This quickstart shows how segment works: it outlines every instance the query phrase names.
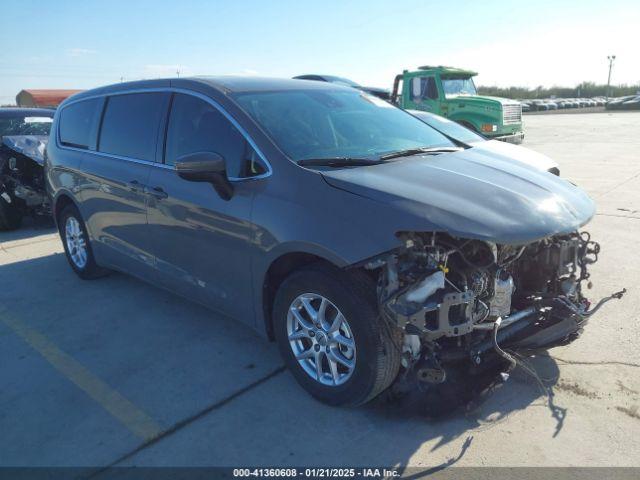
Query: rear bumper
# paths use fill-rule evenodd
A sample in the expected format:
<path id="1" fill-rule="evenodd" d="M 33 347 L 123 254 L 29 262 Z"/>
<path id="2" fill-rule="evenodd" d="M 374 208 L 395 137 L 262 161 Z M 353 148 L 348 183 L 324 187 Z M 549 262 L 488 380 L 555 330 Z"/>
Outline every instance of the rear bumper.
<path id="1" fill-rule="evenodd" d="M 520 131 L 522 132 L 518 132 L 506 135 L 501 135 L 494 137 L 490 137 L 491 139 L 503 141 L 509 143 L 517 144 L 521 144 L 523 142 L 524 138 L 524 132 Z"/>

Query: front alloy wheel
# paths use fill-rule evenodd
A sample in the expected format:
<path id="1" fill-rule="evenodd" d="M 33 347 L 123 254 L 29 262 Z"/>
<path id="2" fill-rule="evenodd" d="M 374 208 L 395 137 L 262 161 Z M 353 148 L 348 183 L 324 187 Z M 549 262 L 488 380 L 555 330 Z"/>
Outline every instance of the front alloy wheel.
<path id="1" fill-rule="evenodd" d="M 291 303 L 287 317 L 287 331 L 290 346 L 296 359 L 305 372 L 313 379 L 326 386 L 337 386 L 343 384 L 351 377 L 356 365 L 356 346 L 351 329 L 347 320 L 337 307 L 329 300 L 321 295 L 312 293 L 306 293 L 299 296 Z"/>
<path id="2" fill-rule="evenodd" d="M 273 323 L 274 335 L 284 361 L 300 385 L 317 399 L 331 405 L 358 405 L 369 401 L 390 385 L 398 374 L 401 352 L 398 340 L 391 325 L 385 325 L 378 310 L 375 282 L 365 273 L 358 271 L 344 271 L 326 264 L 312 264 L 293 272 L 283 281 L 277 292 L 273 307 Z"/>

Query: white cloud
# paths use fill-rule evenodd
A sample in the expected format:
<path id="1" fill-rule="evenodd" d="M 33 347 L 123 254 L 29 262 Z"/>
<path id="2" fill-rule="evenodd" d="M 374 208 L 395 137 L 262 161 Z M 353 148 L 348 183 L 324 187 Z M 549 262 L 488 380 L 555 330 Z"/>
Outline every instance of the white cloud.
<path id="1" fill-rule="evenodd" d="M 637 50 L 634 44 L 629 41 L 631 26 L 620 23 L 605 30 L 596 25 L 567 26 L 556 29 L 534 29 L 507 41 L 488 42 L 484 44 L 467 48 L 434 58 L 436 64 L 450 65 L 473 69 L 479 72 L 476 84 L 506 86 L 512 85 L 529 87 L 544 86 L 574 86 L 583 81 L 592 81 L 598 83 L 606 83 L 608 70 L 607 56 L 614 53 L 617 57 L 612 76 L 612 84 L 637 83 L 640 79 L 640 65 L 637 61 Z"/>
<path id="2" fill-rule="evenodd" d="M 72 48 L 67 50 L 67 55 L 74 58 L 87 56 L 96 54 L 96 50 L 89 49 L 83 48 Z"/>
<path id="3" fill-rule="evenodd" d="M 242 69 L 241 72 L 233 74 L 233 75 L 246 76 L 258 76 L 259 74 L 259 72 L 255 70 L 251 69 Z"/>
<path id="4" fill-rule="evenodd" d="M 174 77 L 179 76 L 193 76 L 193 70 L 189 67 L 183 65 L 173 64 L 148 64 L 144 66 L 144 72 L 143 74 L 144 78 Z"/>
<path id="5" fill-rule="evenodd" d="M 637 46 L 632 40 L 640 15 L 634 14 L 610 23 L 593 21 L 557 26 L 548 25 L 530 28 L 504 38 L 473 43 L 461 48 L 434 48 L 419 56 L 399 50 L 397 55 L 375 65 L 347 65 L 342 69 L 333 69 L 340 74 L 362 83 L 390 88 L 394 77 L 404 69 L 412 70 L 425 63 L 435 65 L 446 65 L 474 70 L 480 74 L 475 78 L 476 85 L 521 86 L 532 88 L 542 85 L 546 87 L 557 86 L 573 87 L 584 81 L 591 81 L 601 84 L 607 82 L 608 66 L 607 55 L 616 54 L 612 75 L 612 84 L 640 84 L 640 65 Z"/>

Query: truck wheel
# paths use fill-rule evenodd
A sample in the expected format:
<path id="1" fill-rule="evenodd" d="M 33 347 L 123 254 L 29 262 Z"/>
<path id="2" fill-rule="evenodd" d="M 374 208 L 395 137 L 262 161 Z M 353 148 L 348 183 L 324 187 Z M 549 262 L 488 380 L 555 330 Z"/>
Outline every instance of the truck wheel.
<path id="1" fill-rule="evenodd" d="M 300 385 L 318 400 L 331 405 L 360 405 L 372 399 L 388 387 L 398 375 L 401 354 L 399 345 L 389 337 L 393 334 L 379 314 L 373 282 L 363 273 L 348 273 L 331 267 L 316 264 L 295 272 L 284 281 L 277 292 L 273 312 L 275 337 L 284 361 Z"/>
<path id="2" fill-rule="evenodd" d="M 16 229 L 21 225 L 22 219 L 22 212 L 16 203 L 14 198 L 4 191 L 0 196 L 0 230 L 7 231 Z M 6 201 L 8 197 L 9 201 Z"/>
<path id="3" fill-rule="evenodd" d="M 73 205 L 68 205 L 63 209 L 58 218 L 58 223 L 59 231 L 67 259 L 71 267 L 79 277 L 86 280 L 98 278 L 108 274 L 108 270 L 101 267 L 96 264 L 87 231 L 84 222 L 78 209 Z"/>

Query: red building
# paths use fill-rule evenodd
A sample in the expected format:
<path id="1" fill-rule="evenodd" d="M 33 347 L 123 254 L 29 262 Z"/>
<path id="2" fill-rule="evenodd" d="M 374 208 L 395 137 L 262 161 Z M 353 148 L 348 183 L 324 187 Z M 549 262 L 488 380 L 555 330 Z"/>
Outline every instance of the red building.
<path id="1" fill-rule="evenodd" d="M 81 90 L 56 90 L 52 89 L 42 90 L 29 89 L 20 91 L 16 97 L 16 102 L 19 107 L 56 107 L 66 98 L 74 94 L 83 91 Z"/>

